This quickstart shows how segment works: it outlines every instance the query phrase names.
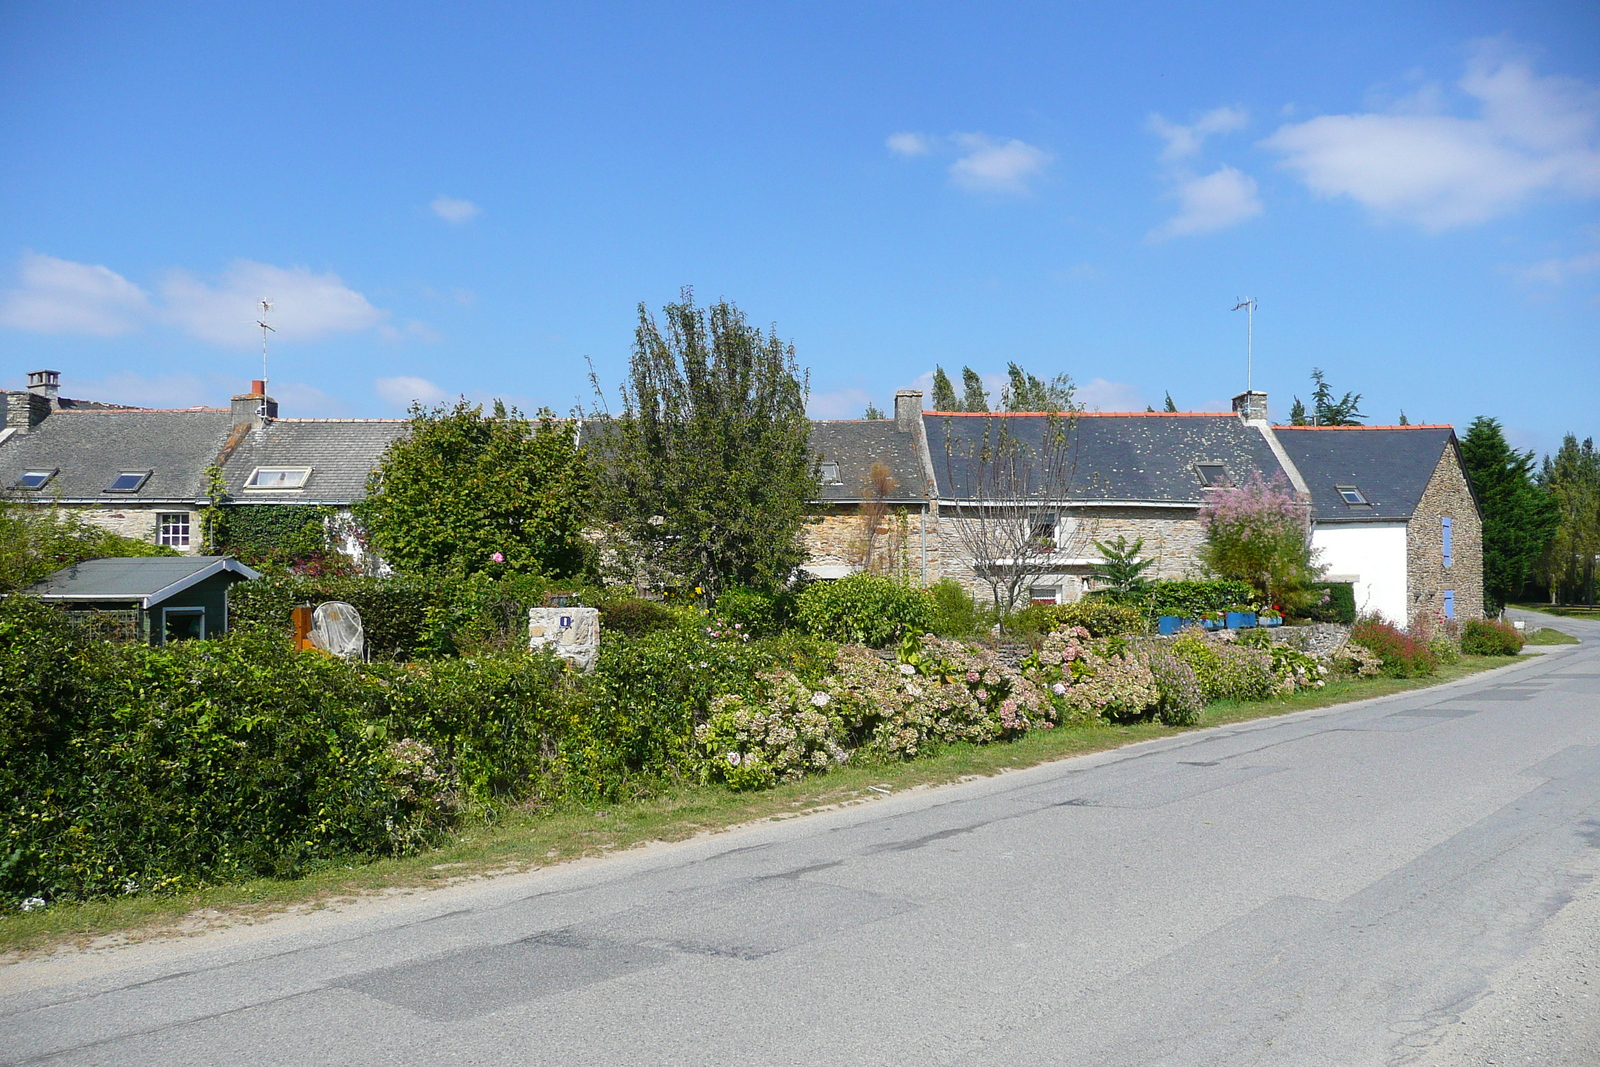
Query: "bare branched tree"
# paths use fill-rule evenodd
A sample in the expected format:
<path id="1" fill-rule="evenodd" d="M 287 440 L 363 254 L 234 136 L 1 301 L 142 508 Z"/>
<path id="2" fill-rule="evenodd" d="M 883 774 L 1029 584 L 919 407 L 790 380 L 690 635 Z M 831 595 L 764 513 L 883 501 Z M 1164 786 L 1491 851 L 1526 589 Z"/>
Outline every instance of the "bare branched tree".
<path id="1" fill-rule="evenodd" d="M 964 419 L 958 430 L 946 419 L 944 450 L 952 499 L 941 507 L 949 515 L 949 526 L 976 576 L 990 587 L 996 610 L 1008 615 L 1037 579 L 1060 570 L 1062 558 L 1076 555 L 1093 539 L 1089 524 L 1072 522 L 1066 514 L 1074 489 L 1077 455 L 1077 423 L 1073 412 L 1024 419 Z"/>
<path id="2" fill-rule="evenodd" d="M 862 485 L 864 500 L 861 508 L 858 532 L 851 546 L 852 562 L 862 570 L 875 573 L 893 572 L 897 564 L 894 540 L 889 528 L 890 510 L 888 499 L 900 485 L 882 461 L 875 461 L 867 474 Z"/>

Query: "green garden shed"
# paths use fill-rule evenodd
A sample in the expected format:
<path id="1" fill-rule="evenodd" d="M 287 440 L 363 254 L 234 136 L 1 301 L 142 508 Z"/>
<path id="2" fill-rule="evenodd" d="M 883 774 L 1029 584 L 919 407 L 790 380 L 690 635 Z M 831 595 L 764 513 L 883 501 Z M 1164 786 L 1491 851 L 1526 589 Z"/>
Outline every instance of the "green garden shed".
<path id="1" fill-rule="evenodd" d="M 96 559 L 66 567 L 22 592 L 59 605 L 73 615 L 106 623 L 107 633 L 117 631 L 158 645 L 177 640 L 214 638 L 227 632 L 227 589 L 236 582 L 258 578 L 260 573 L 228 556 L 184 556 Z"/>

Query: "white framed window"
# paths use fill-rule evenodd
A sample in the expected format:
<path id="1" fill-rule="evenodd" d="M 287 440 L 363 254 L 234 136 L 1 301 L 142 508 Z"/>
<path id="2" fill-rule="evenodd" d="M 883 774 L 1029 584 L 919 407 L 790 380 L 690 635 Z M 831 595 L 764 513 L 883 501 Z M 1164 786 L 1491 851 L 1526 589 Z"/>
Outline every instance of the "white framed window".
<path id="1" fill-rule="evenodd" d="M 1061 589 L 1056 586 L 1049 586 L 1035 585 L 1030 587 L 1030 601 L 1034 604 L 1057 604 L 1061 602 Z"/>
<path id="2" fill-rule="evenodd" d="M 312 473 L 312 467 L 257 467 L 251 472 L 244 486 L 245 490 L 290 490 L 303 488 Z"/>
<path id="3" fill-rule="evenodd" d="M 822 484 L 827 485 L 837 485 L 842 484 L 838 462 L 827 461 L 820 464 L 820 472 Z"/>
<path id="4" fill-rule="evenodd" d="M 113 493 L 137 493 L 153 473 L 149 470 L 142 471 L 122 471 L 105 487 L 104 492 Z"/>
<path id="5" fill-rule="evenodd" d="M 1368 505 L 1369 502 L 1355 485 L 1341 485 L 1336 487 L 1343 501 L 1349 505 Z"/>
<path id="6" fill-rule="evenodd" d="M 1214 461 L 1195 463 L 1195 470 L 1203 486 L 1210 488 L 1228 487 L 1232 485 L 1223 463 Z"/>
<path id="7" fill-rule="evenodd" d="M 174 547 L 187 547 L 190 543 L 190 513 L 186 512 L 157 514 L 157 541 L 160 545 Z"/>
<path id="8" fill-rule="evenodd" d="M 27 490 L 40 490 L 53 479 L 59 469 L 51 469 L 47 470 L 25 470 L 14 484 L 16 488 Z"/>

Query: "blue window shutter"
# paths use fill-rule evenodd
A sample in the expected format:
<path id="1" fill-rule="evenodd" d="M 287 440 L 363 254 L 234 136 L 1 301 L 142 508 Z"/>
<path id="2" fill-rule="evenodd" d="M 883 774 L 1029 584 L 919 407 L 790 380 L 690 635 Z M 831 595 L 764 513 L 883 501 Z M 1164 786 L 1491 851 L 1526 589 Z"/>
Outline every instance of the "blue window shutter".
<path id="1" fill-rule="evenodd" d="M 1455 615 L 1454 608 L 1454 595 L 1453 591 L 1445 591 L 1443 595 L 1444 599 L 1444 615 L 1446 619 L 1453 620 Z"/>
<path id="2" fill-rule="evenodd" d="M 1447 567 L 1452 566 L 1452 522 L 1450 517 L 1443 517 L 1442 524 L 1443 565 Z"/>

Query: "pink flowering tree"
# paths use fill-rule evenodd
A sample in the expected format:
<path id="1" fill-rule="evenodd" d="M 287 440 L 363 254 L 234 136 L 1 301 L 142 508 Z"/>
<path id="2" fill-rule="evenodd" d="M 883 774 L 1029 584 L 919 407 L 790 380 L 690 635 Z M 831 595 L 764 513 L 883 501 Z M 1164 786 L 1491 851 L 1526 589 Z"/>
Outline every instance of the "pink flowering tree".
<path id="1" fill-rule="evenodd" d="M 1302 607 L 1311 600 L 1310 584 L 1320 578 L 1322 569 L 1316 562 L 1318 551 L 1312 547 L 1309 509 L 1278 474 L 1269 482 L 1256 473 L 1242 486 L 1211 490 L 1199 516 L 1207 538 L 1199 553 L 1201 561 L 1220 577 L 1248 582 L 1257 590 L 1265 606 Z"/>

